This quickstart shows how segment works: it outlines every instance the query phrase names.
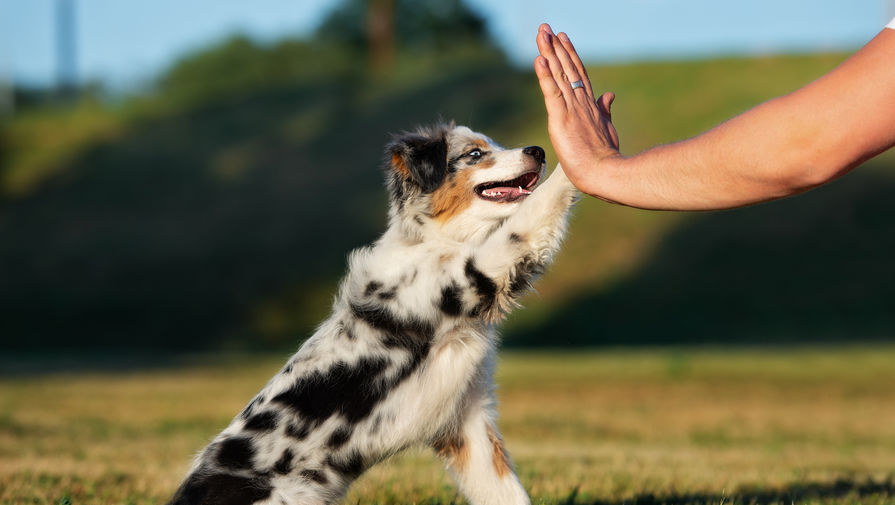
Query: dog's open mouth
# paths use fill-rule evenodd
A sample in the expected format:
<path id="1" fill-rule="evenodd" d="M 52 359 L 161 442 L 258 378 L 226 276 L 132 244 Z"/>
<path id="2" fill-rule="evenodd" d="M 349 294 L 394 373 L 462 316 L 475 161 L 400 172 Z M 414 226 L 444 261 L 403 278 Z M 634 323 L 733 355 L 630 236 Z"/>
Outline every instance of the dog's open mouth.
<path id="1" fill-rule="evenodd" d="M 513 202 L 523 198 L 531 194 L 540 177 L 539 172 L 535 171 L 527 172 L 512 180 L 491 182 L 481 184 L 475 187 L 475 193 L 481 198 L 488 201 L 499 202 Z"/>

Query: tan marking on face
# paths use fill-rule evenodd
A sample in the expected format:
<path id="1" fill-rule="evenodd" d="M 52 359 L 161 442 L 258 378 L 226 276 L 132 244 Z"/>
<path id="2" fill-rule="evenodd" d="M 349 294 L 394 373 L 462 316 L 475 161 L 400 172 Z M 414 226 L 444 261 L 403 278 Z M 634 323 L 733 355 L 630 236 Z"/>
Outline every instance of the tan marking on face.
<path id="1" fill-rule="evenodd" d="M 485 427 L 486 428 L 488 439 L 492 446 L 492 464 L 498 476 L 503 477 L 511 472 L 511 467 L 508 456 L 504 448 L 503 443 L 500 437 L 490 424 Z"/>
<path id="2" fill-rule="evenodd" d="M 445 254 L 440 255 L 438 259 L 438 263 L 439 265 L 443 265 L 451 261 L 454 257 L 452 254 L 445 253 Z"/>
<path id="3" fill-rule="evenodd" d="M 393 154 L 391 160 L 392 167 L 398 172 L 404 176 L 408 178 L 410 174 L 408 168 L 407 168 L 403 158 L 400 154 Z"/>
<path id="4" fill-rule="evenodd" d="M 448 181 L 432 193 L 431 206 L 431 217 L 437 221 L 444 222 L 449 220 L 457 215 L 471 205 L 475 196 L 470 178 L 472 170 L 465 170 L 456 173 L 448 179 Z"/>
<path id="5" fill-rule="evenodd" d="M 493 167 L 496 163 L 495 157 L 488 155 L 476 164 L 475 167 L 478 169 L 485 169 Z"/>
<path id="6" fill-rule="evenodd" d="M 438 456 L 444 459 L 457 471 L 464 471 L 469 458 L 469 450 L 464 439 L 458 435 L 457 436 L 447 437 L 436 441 L 433 446 Z"/>

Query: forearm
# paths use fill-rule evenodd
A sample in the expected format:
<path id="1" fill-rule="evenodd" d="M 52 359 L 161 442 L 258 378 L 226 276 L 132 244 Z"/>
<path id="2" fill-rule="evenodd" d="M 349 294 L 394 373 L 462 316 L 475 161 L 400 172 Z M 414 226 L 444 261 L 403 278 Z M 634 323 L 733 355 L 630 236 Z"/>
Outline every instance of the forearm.
<path id="1" fill-rule="evenodd" d="M 608 102 L 594 100 L 590 91 L 587 96 L 568 88 L 565 73 L 572 80 L 585 72 L 567 38 L 539 37 L 539 48 L 544 56 L 535 65 L 547 105 L 551 139 L 570 180 L 584 192 L 605 200 L 646 209 L 699 210 L 730 208 L 784 197 L 811 189 L 849 171 L 863 161 L 895 145 L 895 30 L 886 29 L 836 69 L 801 89 L 758 106 L 697 137 L 672 144 L 660 146 L 626 158 L 617 153 Z"/>
<path id="2" fill-rule="evenodd" d="M 831 164 L 815 165 L 811 164 L 824 138 L 813 132 L 816 123 L 809 118 L 800 118 L 795 106 L 784 97 L 762 105 L 696 137 L 671 144 L 658 146 L 630 157 L 617 156 L 605 158 L 583 173 L 584 180 L 572 180 L 587 193 L 618 203 L 641 208 L 671 210 L 703 210 L 736 207 L 792 195 L 812 188 L 835 176 L 840 171 Z M 779 121 L 788 115 L 789 120 Z"/>

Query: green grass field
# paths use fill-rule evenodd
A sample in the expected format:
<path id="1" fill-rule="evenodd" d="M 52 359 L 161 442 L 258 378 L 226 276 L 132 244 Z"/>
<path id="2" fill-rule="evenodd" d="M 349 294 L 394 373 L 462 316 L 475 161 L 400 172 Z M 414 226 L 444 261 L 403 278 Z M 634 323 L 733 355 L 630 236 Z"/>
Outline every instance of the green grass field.
<path id="1" fill-rule="evenodd" d="M 498 372 L 501 428 L 521 479 L 536 503 L 555 504 L 882 504 L 895 502 L 895 347 L 833 349 L 592 351 L 571 353 L 507 353 L 502 356 Z M 285 356 L 226 357 L 152 370 L 8 375 L 0 381 L 0 504 L 163 504 L 181 480 L 193 454 L 215 435 L 279 367 Z M 464 503 L 440 465 L 426 450 L 412 451 L 373 468 L 352 487 L 343 503 L 411 504 Z"/>

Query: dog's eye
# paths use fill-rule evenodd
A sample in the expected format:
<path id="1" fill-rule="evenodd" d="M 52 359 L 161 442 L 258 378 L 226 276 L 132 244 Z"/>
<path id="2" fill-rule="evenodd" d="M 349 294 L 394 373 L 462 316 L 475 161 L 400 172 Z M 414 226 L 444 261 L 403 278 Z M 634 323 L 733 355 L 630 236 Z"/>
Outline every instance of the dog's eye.
<path id="1" fill-rule="evenodd" d="M 466 156 L 471 158 L 475 160 L 483 156 L 483 153 L 481 149 L 476 148 L 466 153 Z"/>

